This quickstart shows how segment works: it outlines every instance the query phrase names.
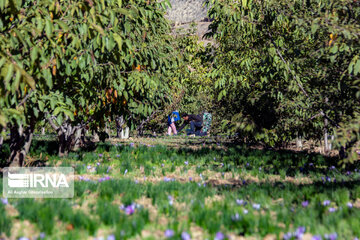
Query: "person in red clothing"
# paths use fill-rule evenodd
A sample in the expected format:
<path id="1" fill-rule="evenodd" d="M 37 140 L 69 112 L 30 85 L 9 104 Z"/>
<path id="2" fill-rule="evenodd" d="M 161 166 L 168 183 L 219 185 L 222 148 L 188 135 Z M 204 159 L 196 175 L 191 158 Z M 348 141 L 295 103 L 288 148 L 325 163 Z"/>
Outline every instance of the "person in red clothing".
<path id="1" fill-rule="evenodd" d="M 182 118 L 184 121 L 183 125 L 178 129 L 178 133 L 179 132 L 188 124 L 190 124 L 190 132 L 188 132 L 188 136 L 189 135 L 195 134 L 196 131 L 201 130 L 202 126 L 202 124 L 203 118 L 199 115 L 183 113 L 182 116 Z"/>

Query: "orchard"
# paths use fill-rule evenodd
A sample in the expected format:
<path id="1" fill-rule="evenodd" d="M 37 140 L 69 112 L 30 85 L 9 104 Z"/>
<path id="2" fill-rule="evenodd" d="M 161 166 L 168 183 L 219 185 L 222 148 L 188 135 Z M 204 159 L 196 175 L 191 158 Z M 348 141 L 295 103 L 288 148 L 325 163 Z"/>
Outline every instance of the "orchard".
<path id="1" fill-rule="evenodd" d="M 0 206 L 0 239 L 315 239 L 359 239 L 360 233 L 360 2 L 355 0 L 244 0 L 238 1 L 216 0 L 197 1 L 153 0 L 0 0 L 0 187 L 2 191 Z M 7 173 L 15 167 L 20 170 L 66 168 L 72 171 L 73 197 L 10 197 L 5 190 L 11 176 Z M 199 20 L 190 19 L 200 5 Z"/>

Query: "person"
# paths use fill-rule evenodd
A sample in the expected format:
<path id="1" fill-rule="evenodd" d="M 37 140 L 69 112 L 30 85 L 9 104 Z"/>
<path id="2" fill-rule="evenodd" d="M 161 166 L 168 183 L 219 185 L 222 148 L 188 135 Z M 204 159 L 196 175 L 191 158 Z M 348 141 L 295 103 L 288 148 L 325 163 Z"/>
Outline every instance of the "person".
<path id="1" fill-rule="evenodd" d="M 184 121 L 183 125 L 178 129 L 178 133 L 179 132 L 188 124 L 190 124 L 190 130 L 188 133 L 188 135 L 192 135 L 196 133 L 197 131 L 201 130 L 202 126 L 202 123 L 203 119 L 201 116 L 192 114 L 183 113 L 182 116 L 182 118 Z"/>
<path id="2" fill-rule="evenodd" d="M 178 111 L 173 111 L 168 117 L 168 135 L 170 136 L 172 132 L 175 135 L 177 135 L 177 132 L 175 122 L 180 120 L 180 116 Z"/>

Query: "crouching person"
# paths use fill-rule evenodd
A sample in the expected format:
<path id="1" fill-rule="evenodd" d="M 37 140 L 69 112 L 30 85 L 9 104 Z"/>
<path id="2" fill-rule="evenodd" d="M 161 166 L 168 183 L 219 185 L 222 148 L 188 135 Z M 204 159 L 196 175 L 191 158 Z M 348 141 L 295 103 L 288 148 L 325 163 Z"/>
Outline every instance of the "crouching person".
<path id="1" fill-rule="evenodd" d="M 188 135 L 194 135 L 197 131 L 201 130 L 202 126 L 202 122 L 203 120 L 201 116 L 192 114 L 183 113 L 182 116 L 182 118 L 184 121 L 183 125 L 180 127 L 178 131 L 180 132 L 187 124 L 190 124 L 190 130 L 188 133 Z"/>

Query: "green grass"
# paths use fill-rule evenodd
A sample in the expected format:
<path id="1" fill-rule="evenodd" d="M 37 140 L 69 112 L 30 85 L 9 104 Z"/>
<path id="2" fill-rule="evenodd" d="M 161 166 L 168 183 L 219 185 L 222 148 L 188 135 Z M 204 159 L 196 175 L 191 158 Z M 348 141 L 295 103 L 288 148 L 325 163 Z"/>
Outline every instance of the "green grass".
<path id="1" fill-rule="evenodd" d="M 229 235 L 248 236 L 259 238 L 272 234 L 281 239 L 285 233 L 295 232 L 298 227 L 305 227 L 307 234 L 324 236 L 336 232 L 339 239 L 350 239 L 360 236 L 360 172 L 332 169 L 335 160 L 314 154 L 253 150 L 239 146 L 230 146 L 227 150 L 211 145 L 211 149 L 207 146 L 193 150 L 187 147 L 174 148 L 164 145 L 153 147 L 104 144 L 100 144 L 92 151 L 83 151 L 71 154 L 66 158 L 60 159 L 43 147 L 41 152 L 33 150 L 33 158 L 48 155 L 47 165 L 73 166 L 78 179 L 83 178 L 75 183 L 75 197 L 71 199 L 9 199 L 9 205 L 0 204 L 0 236 L 23 237 L 35 237 L 45 232 L 46 239 L 83 239 L 91 237 L 106 237 L 113 234 L 117 239 L 127 239 L 141 236 L 150 239 L 164 238 L 164 230 L 169 229 L 174 231 L 173 239 L 180 239 L 183 232 L 211 239 L 219 232 Z M 29 221 L 33 228 L 18 235 L 11 230 L 15 223 Z M 125 209 L 134 206 L 134 213 L 129 215 Z M 324 200 L 329 200 L 331 204 L 324 206 Z M 107 175 L 110 179 L 104 180 Z M 354 207 L 349 207 L 350 202 Z M 360 167 L 355 165 L 353 169 Z"/>

